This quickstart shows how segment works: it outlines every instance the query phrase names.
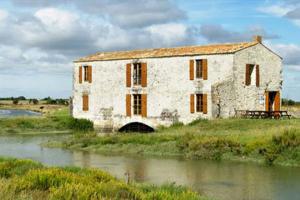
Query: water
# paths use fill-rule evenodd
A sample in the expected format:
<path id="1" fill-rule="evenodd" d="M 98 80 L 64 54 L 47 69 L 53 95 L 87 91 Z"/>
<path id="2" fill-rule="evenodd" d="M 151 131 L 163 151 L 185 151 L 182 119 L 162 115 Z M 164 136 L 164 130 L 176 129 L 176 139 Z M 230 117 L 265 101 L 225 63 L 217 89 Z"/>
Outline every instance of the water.
<path id="1" fill-rule="evenodd" d="M 31 111 L 27 110 L 21 110 L 5 109 L 0 109 L 0 118 L 14 117 L 27 116 L 41 116 L 41 113 Z"/>
<path id="2" fill-rule="evenodd" d="M 206 161 L 208 160 L 193 161 L 178 159 L 164 159 L 122 156 L 108 156 L 91 153 L 58 149 L 43 148 L 39 144 L 46 141 L 57 139 L 63 136 L 37 136 L 33 137 L 27 136 L 2 136 L 0 139 L 0 156 L 4 156 L 22 158 L 28 158 L 39 161 L 47 165 L 54 166 L 63 166 L 70 165 L 84 167 L 96 167 L 109 172 L 118 178 L 125 179 L 124 173 L 129 172 L 134 180 L 138 182 L 145 182 L 157 184 L 161 184 L 167 182 L 174 182 L 181 185 L 189 186 L 207 196 L 222 200 L 300 200 L 300 168 L 282 167 L 269 167 L 261 165 L 245 163 Z"/>

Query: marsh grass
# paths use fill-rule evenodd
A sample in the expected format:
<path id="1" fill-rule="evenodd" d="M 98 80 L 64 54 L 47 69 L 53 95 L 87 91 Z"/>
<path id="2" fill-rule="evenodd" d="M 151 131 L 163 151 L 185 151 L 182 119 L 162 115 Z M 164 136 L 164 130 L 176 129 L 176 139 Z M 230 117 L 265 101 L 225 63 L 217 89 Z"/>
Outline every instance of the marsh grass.
<path id="1" fill-rule="evenodd" d="M 115 178 L 109 174 L 100 170 L 92 169 L 83 169 L 75 167 L 56 168 L 50 167 L 45 167 L 38 163 L 27 160 L 6 159 L 0 158 L 0 199 L 3 200 L 28 199 L 35 199 L 56 200 L 60 199 L 67 200 L 82 199 L 86 200 L 91 199 L 115 199 L 146 200 L 150 199 L 161 200 L 192 200 L 205 199 L 198 194 L 184 187 L 177 186 L 172 184 L 167 184 L 160 186 L 133 183 L 129 184 Z M 7 176 L 7 170 L 11 173 Z"/>
<path id="2" fill-rule="evenodd" d="M 80 149 L 102 153 L 135 154 L 158 156 L 181 156 L 193 159 L 209 159 L 222 160 L 222 159 L 264 162 L 270 165 L 275 164 L 300 166 L 300 160 L 299 142 L 300 132 L 300 119 L 282 120 L 229 119 L 223 120 L 198 120 L 187 125 L 176 125 L 169 128 L 159 128 L 156 133 L 148 134 L 139 134 L 135 133 L 119 134 L 108 136 L 97 137 L 96 134 L 78 134 L 65 141 L 56 142 L 53 146 L 59 145 L 61 147 L 75 149 Z"/>

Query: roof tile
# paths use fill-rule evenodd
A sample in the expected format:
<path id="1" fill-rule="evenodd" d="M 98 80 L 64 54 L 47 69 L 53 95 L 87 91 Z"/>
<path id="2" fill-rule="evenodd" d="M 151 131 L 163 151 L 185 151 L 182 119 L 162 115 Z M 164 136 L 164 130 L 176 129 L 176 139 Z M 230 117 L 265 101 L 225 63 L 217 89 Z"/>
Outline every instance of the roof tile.
<path id="1" fill-rule="evenodd" d="M 209 45 L 201 46 L 190 46 L 170 48 L 147 49 L 141 50 L 124 51 L 108 52 L 101 52 L 81 58 L 74 62 L 88 62 L 95 61 L 118 60 L 134 59 L 153 58 L 165 57 L 184 56 L 200 55 L 223 54 L 230 54 L 255 45 L 259 42 L 246 42 L 244 43 L 218 44 Z"/>

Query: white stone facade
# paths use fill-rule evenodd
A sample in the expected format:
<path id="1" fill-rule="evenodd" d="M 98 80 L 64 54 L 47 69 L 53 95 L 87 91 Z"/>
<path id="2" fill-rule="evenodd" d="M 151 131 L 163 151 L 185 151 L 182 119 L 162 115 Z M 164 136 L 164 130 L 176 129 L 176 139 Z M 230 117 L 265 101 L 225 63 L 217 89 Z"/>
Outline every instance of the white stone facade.
<path id="1" fill-rule="evenodd" d="M 86 118 L 92 120 L 96 126 L 104 128 L 112 128 L 116 130 L 129 123 L 134 122 L 141 122 L 151 127 L 155 128 L 161 125 L 168 126 L 176 122 L 189 123 L 198 118 L 206 118 L 210 119 L 218 117 L 225 118 L 234 116 L 236 110 L 265 110 L 264 97 L 265 91 L 281 91 L 282 81 L 282 59 L 271 51 L 261 44 L 258 44 L 234 53 L 205 55 L 186 56 L 117 60 L 98 61 L 86 62 L 75 62 L 74 66 L 73 81 L 73 116 L 77 118 Z M 126 87 L 126 64 L 135 62 L 147 63 L 147 87 Z M 147 117 L 136 116 L 126 117 L 126 94 L 135 94 L 133 93 L 147 94 Z M 198 79 L 190 80 L 189 75 L 189 60 L 207 59 L 208 80 Z M 203 93 L 207 94 L 207 114 L 190 112 L 190 94 Z M 258 64 L 260 67 L 260 86 L 256 88 L 256 85 L 245 86 L 245 64 Z M 92 83 L 85 82 L 79 83 L 79 66 L 92 65 Z M 89 111 L 82 111 L 82 94 L 89 94 Z"/>

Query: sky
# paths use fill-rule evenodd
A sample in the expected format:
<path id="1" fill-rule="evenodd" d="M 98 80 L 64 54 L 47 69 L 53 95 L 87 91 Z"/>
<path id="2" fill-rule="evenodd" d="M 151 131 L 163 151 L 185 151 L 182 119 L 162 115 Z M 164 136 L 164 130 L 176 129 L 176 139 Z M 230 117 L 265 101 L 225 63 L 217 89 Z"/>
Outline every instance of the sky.
<path id="1" fill-rule="evenodd" d="M 198 45 L 216 43 L 251 41 L 253 35 L 262 35 L 264 44 L 283 57 L 283 97 L 300 101 L 300 0 L 181 0 L 64 0 L 0 0 L 0 97 L 23 96 L 30 98 L 41 98 L 49 96 L 56 98 L 69 98 L 72 94 L 72 71 L 73 61 L 80 57 L 101 51 L 129 50 L 134 49 L 168 47 L 187 45 Z"/>

